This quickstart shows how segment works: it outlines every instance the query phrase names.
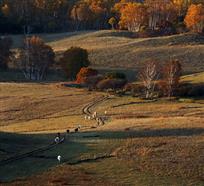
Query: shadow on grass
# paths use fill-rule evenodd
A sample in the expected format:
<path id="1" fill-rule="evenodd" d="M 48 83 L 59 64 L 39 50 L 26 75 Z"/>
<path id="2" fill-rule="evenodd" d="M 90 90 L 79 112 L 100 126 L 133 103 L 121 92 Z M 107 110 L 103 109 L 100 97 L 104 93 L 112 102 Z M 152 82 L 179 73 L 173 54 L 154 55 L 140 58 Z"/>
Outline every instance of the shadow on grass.
<path id="1" fill-rule="evenodd" d="M 37 173 L 45 171 L 54 166 L 59 165 L 59 163 L 57 160 L 57 156 L 60 155 L 62 156 L 62 162 L 69 162 L 71 161 L 76 162 L 78 157 L 79 157 L 84 153 L 88 152 L 89 148 L 86 144 L 79 141 L 75 141 L 70 138 L 66 137 L 66 140 L 58 145 L 53 146 L 53 148 L 45 149 L 52 143 L 53 143 L 56 136 L 56 134 L 16 134 L 0 132 L 0 148 L 1 152 L 0 160 L 0 164 L 6 160 L 11 159 L 13 160 L 0 166 L 0 182 L 8 182 L 13 180 L 19 177 L 25 177 L 30 176 Z M 38 151 L 38 149 L 43 149 L 46 148 L 42 151 Z M 23 156 L 19 158 L 22 154 Z"/>
<path id="2" fill-rule="evenodd" d="M 204 128 L 177 128 L 171 129 L 166 128 L 168 129 L 148 129 L 142 130 L 136 131 L 138 130 L 130 131 L 132 130 L 126 131 L 107 131 L 99 132 L 101 131 L 89 132 L 85 132 L 81 133 L 84 139 L 85 138 L 92 138 L 90 137 L 101 139 L 114 139 L 121 138 L 119 139 L 131 138 L 135 138 L 154 137 L 171 137 L 169 136 L 175 137 L 190 136 L 203 135 L 204 133 Z"/>
<path id="3" fill-rule="evenodd" d="M 7 70 L 0 70 L 0 82 L 7 82 L 24 83 L 39 83 L 44 84 L 48 83 L 57 82 L 65 81 L 66 79 L 64 73 L 62 71 L 58 71 L 53 69 L 51 69 L 48 71 L 46 79 L 41 81 L 29 80 L 25 79 L 24 75 L 23 74 L 20 70 L 16 69 L 9 69 Z"/>

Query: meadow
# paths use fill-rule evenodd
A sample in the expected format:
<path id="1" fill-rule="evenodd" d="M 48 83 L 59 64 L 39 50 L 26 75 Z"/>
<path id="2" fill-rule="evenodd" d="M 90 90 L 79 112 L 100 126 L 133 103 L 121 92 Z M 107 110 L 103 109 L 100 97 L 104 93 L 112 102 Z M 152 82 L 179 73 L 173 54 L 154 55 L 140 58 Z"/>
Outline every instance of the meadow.
<path id="1" fill-rule="evenodd" d="M 111 95 L 107 92 L 89 91 L 85 88 L 73 88 L 66 86 L 66 80 L 60 72 L 50 72 L 47 82 L 38 82 L 26 81 L 19 71 L 13 70 L 5 72 L 1 72 L 0 81 L 0 185 L 60 185 L 128 185 L 147 186 L 151 185 L 166 186 L 179 185 L 204 186 L 204 180 L 204 101 L 203 97 L 183 97 L 171 99 L 162 98 L 147 100 L 129 95 Z M 183 67 L 183 75 L 180 82 L 192 85 L 204 84 L 203 47 L 203 36 L 191 34 L 185 34 L 153 38 L 134 38 L 133 34 L 123 31 L 105 31 L 94 31 L 53 34 L 44 34 L 40 35 L 57 53 L 57 59 L 64 50 L 72 46 L 78 46 L 88 49 L 93 68 L 99 68 L 100 72 L 117 70 L 127 73 L 129 80 L 134 80 L 138 71 L 150 57 L 162 64 L 172 57 L 180 60 Z M 95 120 L 85 120 L 84 108 L 91 103 L 95 102 L 105 96 L 109 98 L 90 107 L 90 113 L 97 111 L 98 115 L 106 119 L 104 125 L 98 126 Z M 13 50 L 21 46 L 23 37 L 19 35 L 13 36 L 14 44 Z M 65 138 L 65 142 L 58 144 L 52 144 L 58 132 Z M 62 160 L 59 164 L 57 158 L 58 154 L 62 156 Z M 73 132 L 80 125 L 79 132 Z M 70 133 L 65 132 L 70 129 Z"/>
<path id="2" fill-rule="evenodd" d="M 204 41 L 204 37 L 202 35 L 188 34 L 190 33 L 176 35 L 159 37 L 151 38 L 134 38 L 134 34 L 130 32 L 124 31 L 114 31 L 105 30 L 101 31 L 95 31 L 78 32 L 55 34 L 40 34 L 39 36 L 58 53 L 57 58 L 61 55 L 62 52 L 69 48 L 73 46 L 78 46 L 87 49 L 91 55 L 89 56 L 93 67 L 101 69 L 107 68 L 128 70 L 132 69 L 136 71 L 142 67 L 145 63 L 147 61 L 151 59 L 163 64 L 168 61 L 172 58 L 177 59 L 182 63 L 184 74 L 188 74 L 196 72 L 202 72 L 204 69 L 203 64 L 204 50 L 203 45 Z M 14 41 L 13 49 L 17 48 L 21 46 L 23 42 L 23 35 L 15 35 L 11 37 Z"/>
<path id="3" fill-rule="evenodd" d="M 2 160 L 40 148 L 52 143 L 57 132 L 61 132 L 66 138 L 65 142 L 43 152 L 36 153 L 31 156 L 10 163 L 0 167 L 0 180 L 6 185 L 32 185 L 35 183 L 39 185 L 46 185 L 81 184 L 88 185 L 92 184 L 109 185 L 204 185 L 203 179 L 204 131 L 203 125 L 204 119 L 204 102 L 202 98 L 198 99 L 188 99 L 182 98 L 172 101 L 163 99 L 151 101 L 147 101 L 136 97 L 126 96 L 120 97 L 116 96 L 112 96 L 107 100 L 91 108 L 92 112 L 97 111 L 99 115 L 104 116 L 104 112 L 107 111 L 107 120 L 105 125 L 95 128 L 96 124 L 94 120 L 85 120 L 82 112 L 83 106 L 107 94 L 100 92 L 90 92 L 84 89 L 80 89 L 64 87 L 61 83 L 1 83 L 0 106 L 0 127 L 1 133 L 0 138 L 1 142 L 0 151 Z M 78 124 L 82 125 L 81 131 L 77 133 L 66 134 L 66 130 L 75 128 Z M 181 80 L 195 82 L 201 74 L 190 76 L 184 76 Z M 63 157 L 62 164 L 58 163 L 56 158 L 59 154 Z"/>

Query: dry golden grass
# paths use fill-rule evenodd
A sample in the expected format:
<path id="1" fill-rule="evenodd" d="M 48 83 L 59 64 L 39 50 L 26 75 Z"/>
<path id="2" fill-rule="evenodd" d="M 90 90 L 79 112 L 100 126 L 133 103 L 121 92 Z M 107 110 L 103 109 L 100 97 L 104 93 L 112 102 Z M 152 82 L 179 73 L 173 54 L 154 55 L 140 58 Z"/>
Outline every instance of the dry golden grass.
<path id="1" fill-rule="evenodd" d="M 197 84 L 201 83 L 204 84 L 204 72 L 202 72 L 200 73 L 192 74 L 184 76 L 180 79 L 182 80 L 180 81 L 190 83 Z"/>
<path id="2" fill-rule="evenodd" d="M 79 123 L 84 126 L 91 126 L 92 122 L 86 122 L 82 113 L 82 107 L 93 100 L 102 95 L 101 93 L 92 93 L 85 90 L 58 87 L 57 84 L 17 83 L 1 83 L 0 88 L 0 131 L 9 132 L 45 132 L 47 131 L 52 132 L 61 131 L 65 131 L 70 128 L 76 127 Z"/>
<path id="3" fill-rule="evenodd" d="M 53 185 L 57 186 L 68 185 L 66 184 L 73 185 L 82 185 L 86 186 L 95 185 L 116 185 L 106 180 L 103 178 L 98 178 L 86 171 L 72 166 L 65 165 L 63 166 L 58 166 L 51 170 L 42 174 L 35 176 L 31 177 L 31 178 L 26 180 L 20 179 L 10 184 L 6 184 L 4 185 L 16 186 L 20 186 L 25 185 L 30 186 L 34 185 L 43 186 L 53 186 Z"/>
<path id="4" fill-rule="evenodd" d="M 201 185 L 202 185 L 204 178 L 204 170 L 203 166 L 204 162 L 203 160 L 204 156 L 204 137 L 198 136 L 187 136 L 174 136 L 170 137 L 166 136 L 156 137 L 151 137 L 147 138 L 143 137 L 138 139 L 134 138 L 128 140 L 121 150 L 117 151 L 117 158 L 126 160 L 129 159 L 139 170 L 143 172 L 148 171 L 158 176 L 166 176 L 179 177 L 187 180 L 188 185 L 196 185 L 194 181 L 197 180 L 197 184 L 199 185 L 199 180 Z"/>
<path id="5" fill-rule="evenodd" d="M 43 185 L 60 185 L 64 184 L 87 185 L 150 185 L 203 185 L 204 177 L 203 171 L 204 139 L 204 103 L 203 99 L 198 100 L 188 99 L 190 100 L 183 99 L 171 101 L 165 100 L 159 100 L 154 102 L 150 102 L 136 98 L 126 96 L 122 97 L 114 97 L 92 108 L 92 111 L 97 111 L 99 115 L 104 115 L 104 111 L 107 111 L 108 120 L 105 125 L 95 129 L 83 131 L 76 134 L 72 134 L 69 139 L 63 144 L 55 149 L 46 152 L 41 154 L 52 158 L 50 159 L 26 159 L 21 162 L 6 166 L 0 173 L 4 175 L 14 168 L 16 169 L 8 176 L 7 180 L 11 180 L 22 175 L 31 175 L 30 170 L 34 174 L 37 172 L 46 171 L 42 174 L 34 175 L 30 177 L 14 181 L 11 185 L 31 185 L 39 183 Z M 79 123 L 83 126 L 92 126 L 92 121 L 86 122 L 81 112 L 82 107 L 104 93 L 88 92 L 82 89 L 63 88 L 57 84 L 11 83 L 0 83 L 0 131 L 4 131 L 16 133 L 52 133 L 58 131 L 64 131 L 68 128 L 74 127 Z M 12 137 L 2 133 L 1 136 L 1 148 L 12 150 L 13 146 L 17 149 L 23 148 L 22 152 L 35 148 L 40 145 L 48 143 L 53 140 L 54 134 L 46 136 L 39 134 L 25 136 L 19 135 Z M 65 163 L 50 170 L 47 169 L 56 165 L 56 156 L 58 153 L 62 154 L 68 164 L 74 160 L 91 159 L 89 161 L 70 166 Z M 113 158 L 95 161 L 94 157 L 105 155 L 114 155 Z M 0 150 L 4 160 L 8 155 Z M 32 163 L 34 167 L 26 167 Z M 22 140 L 24 137 L 26 145 Z M 189 81 L 195 81 L 191 78 Z M 199 78 L 194 82 L 198 82 Z"/>
<path id="6" fill-rule="evenodd" d="M 122 97 L 117 97 L 110 99 L 103 103 L 98 107 L 92 108 L 100 113 L 104 113 L 105 109 L 108 113 L 109 121 L 107 125 L 103 126 L 100 130 L 104 129 L 124 130 L 125 128 L 129 128 L 133 127 L 135 130 L 142 127 L 151 128 L 168 127 L 172 128 L 179 127 L 179 128 L 184 127 L 203 127 L 204 119 L 204 104 L 203 100 L 191 100 L 191 102 L 184 100 L 171 101 L 165 100 L 160 100 L 151 102 L 142 100 L 138 98 L 134 98 L 126 96 Z"/>
<path id="7" fill-rule="evenodd" d="M 176 58 L 180 60 L 183 66 L 184 72 L 197 72 L 204 71 L 203 61 L 204 55 L 204 37 L 196 35 L 190 34 L 168 36 L 164 37 L 137 39 L 132 38 L 132 34 L 128 32 L 122 31 L 110 31 L 106 30 L 104 31 L 80 32 L 57 34 L 47 34 L 40 35 L 43 39 L 59 53 L 67 49 L 72 46 L 79 46 L 89 50 L 90 54 L 90 59 L 94 67 L 111 68 L 109 67 L 118 68 L 120 67 L 128 69 L 136 69 L 136 70 L 145 64 L 148 59 L 155 60 L 161 63 L 165 63 L 171 58 Z M 14 47 L 19 47 L 22 43 L 22 36 L 13 36 L 14 42 Z"/>
<path id="8" fill-rule="evenodd" d="M 98 129 L 98 133 L 102 132 L 102 137 L 115 139 L 119 138 L 126 139 L 125 144 L 121 143 L 121 146 L 113 153 L 117 158 L 130 163 L 138 172 L 150 172 L 159 177 L 172 177 L 172 179 L 180 178 L 186 183 L 181 183 L 179 184 L 192 185 L 204 185 L 204 166 L 203 168 L 204 160 L 204 103 L 203 99 L 190 101 L 184 99 L 171 101 L 165 100 L 159 100 L 154 102 L 150 102 L 125 96 L 127 97 L 116 97 L 107 101 L 95 108 L 99 113 L 104 113 L 105 109 L 108 113 L 109 120 L 108 120 L 107 124 Z M 195 83 L 199 82 L 199 78 L 195 80 L 191 77 L 187 76 L 188 81 Z M 180 182 L 176 181 L 173 185 Z M 167 183 L 163 185 L 168 185 Z"/>

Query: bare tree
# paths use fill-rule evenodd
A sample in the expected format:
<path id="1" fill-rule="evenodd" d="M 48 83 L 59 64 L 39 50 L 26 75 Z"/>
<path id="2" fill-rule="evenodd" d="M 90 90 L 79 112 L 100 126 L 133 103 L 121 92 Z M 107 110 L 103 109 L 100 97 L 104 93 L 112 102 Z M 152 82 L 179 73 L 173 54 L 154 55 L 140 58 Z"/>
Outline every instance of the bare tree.
<path id="1" fill-rule="evenodd" d="M 172 97 L 176 92 L 176 88 L 179 86 L 179 82 L 181 74 L 182 69 L 181 65 L 178 60 L 172 60 L 164 67 L 163 74 L 164 72 L 163 77 L 164 75 L 163 89 L 165 93 L 168 97 Z"/>
<path id="2" fill-rule="evenodd" d="M 153 96 L 153 94 L 155 89 L 156 81 L 158 80 L 159 76 L 159 69 L 157 64 L 153 61 L 149 61 L 141 72 L 140 74 L 140 78 L 143 83 L 143 84 L 145 88 L 145 96 L 147 99 L 151 99 Z"/>
<path id="3" fill-rule="evenodd" d="M 41 38 L 34 36 L 30 38 L 25 39 L 24 47 L 21 49 L 19 57 L 19 64 L 22 71 L 26 79 L 35 80 L 40 80 L 45 79 L 46 73 L 51 64 L 54 62 L 54 57 L 55 55 L 51 47 L 45 44 Z"/>

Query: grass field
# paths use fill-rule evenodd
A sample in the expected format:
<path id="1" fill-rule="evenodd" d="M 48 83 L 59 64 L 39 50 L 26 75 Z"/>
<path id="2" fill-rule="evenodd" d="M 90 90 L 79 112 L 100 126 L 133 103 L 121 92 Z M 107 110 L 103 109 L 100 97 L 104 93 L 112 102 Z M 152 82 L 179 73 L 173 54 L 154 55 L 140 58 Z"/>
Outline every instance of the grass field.
<path id="1" fill-rule="evenodd" d="M 37 83 L 1 83 L 0 88 L 0 123 L 1 131 L 10 132 L 14 131 L 17 132 L 35 132 L 40 131 L 47 132 L 45 131 L 54 132 L 60 130 L 65 130 L 71 127 L 73 128 L 82 122 L 85 125 L 91 125 L 88 123 L 84 123 L 84 117 L 82 114 L 82 107 L 88 103 L 92 100 L 104 94 L 100 93 L 96 93 L 88 92 L 82 89 L 78 89 L 64 88 L 59 85 L 61 84 Z"/>
<path id="2" fill-rule="evenodd" d="M 200 186 L 204 185 L 204 129 L 203 125 L 204 121 L 204 102 L 202 98 L 198 99 L 180 99 L 172 101 L 165 100 L 147 101 L 128 96 L 120 97 L 115 96 L 91 108 L 92 112 L 96 110 L 103 117 L 105 109 L 107 112 L 107 121 L 105 125 L 95 129 L 90 128 L 96 122 L 84 120 L 82 109 L 85 105 L 98 98 L 104 95 L 104 93 L 96 92 L 89 92 L 83 89 L 76 89 L 63 87 L 58 83 L 0 83 L 0 161 L 7 158 L 34 150 L 45 146 L 53 142 L 56 132 L 65 132 L 65 130 L 74 128 L 79 124 L 83 125 L 81 132 L 67 135 L 65 142 L 51 149 L 44 152 L 37 153 L 31 156 L 0 167 L 0 180 L 4 182 L 3 185 L 61 185 L 65 184 L 82 185 L 150 185 L 191 185 Z M 202 72 L 194 75 L 182 77 L 182 81 L 197 83 L 202 80 Z M 60 154 L 63 158 L 63 163 L 59 164 L 55 158 Z"/>
<path id="3" fill-rule="evenodd" d="M 161 99 L 149 101 L 127 95 L 121 97 L 117 96 L 112 96 L 108 99 L 90 108 L 91 112 L 97 111 L 98 115 L 106 118 L 105 125 L 95 128 L 96 124 L 95 120 L 85 120 L 82 110 L 87 105 L 107 94 L 103 92 L 89 91 L 83 89 L 71 88 L 64 86 L 58 81 L 64 81 L 63 75 L 56 72 L 49 75 L 47 82 L 26 82 L 19 71 L 12 70 L 7 72 L 0 72 L 0 185 L 49 185 L 107 185 L 126 185 L 149 186 L 153 185 L 164 186 L 204 186 L 204 101 L 203 97 L 197 98 Z M 137 71 L 150 58 L 159 62 L 163 63 L 172 58 L 178 58 L 183 65 L 183 75 L 181 81 L 185 83 L 204 84 L 204 68 L 203 64 L 204 52 L 204 37 L 191 34 L 184 34 L 164 37 L 135 39 L 132 33 L 120 31 L 90 31 L 69 33 L 40 35 L 46 42 L 54 48 L 58 55 L 67 48 L 74 46 L 78 46 L 88 49 L 93 66 L 101 71 L 119 70 L 128 74 L 128 79 L 134 79 Z M 52 144 L 58 131 L 66 138 L 64 142 L 43 151 L 38 151 L 27 156 L 26 154 L 37 149 L 45 148 Z M 15 49 L 22 44 L 23 36 L 13 36 Z M 25 154 L 25 158 L 15 159 L 7 164 L 2 164 L 7 158 L 20 157 Z M 78 133 L 72 131 L 79 125 L 83 126 Z M 57 155 L 63 156 L 61 164 L 56 160 Z M 70 134 L 65 133 L 67 129 L 71 130 Z"/>
<path id="4" fill-rule="evenodd" d="M 162 37 L 150 38 L 142 38 L 144 39 L 132 38 L 133 34 L 128 32 L 122 31 L 108 31 L 103 31 L 77 32 L 69 33 L 40 35 L 49 45 L 53 47 L 56 52 L 60 53 L 68 48 L 72 46 L 79 46 L 89 50 L 90 54 L 90 59 L 94 67 L 101 68 L 117 68 L 134 69 L 137 71 L 146 61 L 150 60 L 155 60 L 163 64 L 170 59 L 173 58 L 179 59 L 181 61 L 185 73 L 200 72 L 204 70 L 203 62 L 204 54 L 204 37 L 202 36 L 190 34 L 185 34 Z M 23 37 L 18 35 L 13 37 L 14 43 L 14 48 L 19 47 L 22 43 Z"/>

